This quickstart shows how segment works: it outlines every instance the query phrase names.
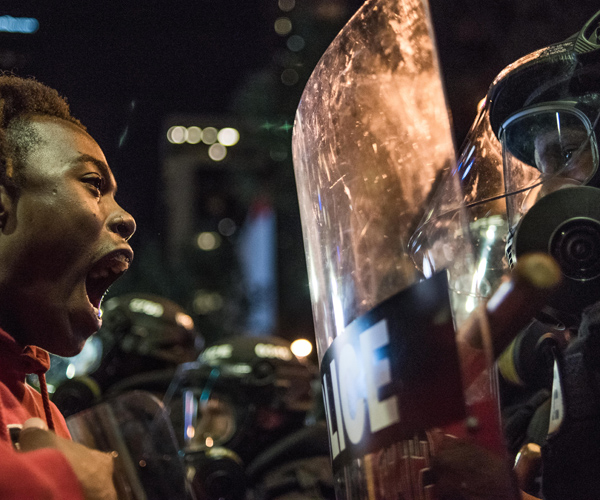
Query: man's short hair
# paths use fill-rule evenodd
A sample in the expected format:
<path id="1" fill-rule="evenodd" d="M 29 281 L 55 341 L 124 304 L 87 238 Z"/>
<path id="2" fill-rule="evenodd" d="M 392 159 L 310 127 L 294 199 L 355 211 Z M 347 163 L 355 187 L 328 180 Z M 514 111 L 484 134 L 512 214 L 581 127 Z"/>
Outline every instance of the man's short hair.
<path id="1" fill-rule="evenodd" d="M 41 140 L 31 125 L 30 119 L 34 116 L 40 116 L 61 119 L 75 124 L 85 130 L 84 126 L 75 118 L 71 114 L 69 106 L 65 98 L 59 95 L 57 91 L 39 82 L 33 78 L 24 78 L 9 74 L 0 74 L 0 183 L 13 193 L 17 193 L 23 181 L 22 168 L 25 157 Z"/>

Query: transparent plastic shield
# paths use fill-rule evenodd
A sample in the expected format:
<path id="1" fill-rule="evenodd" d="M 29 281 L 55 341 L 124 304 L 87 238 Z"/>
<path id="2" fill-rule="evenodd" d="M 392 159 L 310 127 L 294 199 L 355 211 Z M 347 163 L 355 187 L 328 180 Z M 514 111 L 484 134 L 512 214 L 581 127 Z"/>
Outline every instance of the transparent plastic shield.
<path id="1" fill-rule="evenodd" d="M 587 184 L 598 171 L 598 150 L 594 124 L 590 120 L 577 106 L 577 102 L 553 102 L 525 109 L 509 118 L 498 133 L 502 144 L 508 214 L 511 227 L 515 226 L 523 215 L 544 196 L 565 187 L 581 186 Z"/>
<path id="2" fill-rule="evenodd" d="M 403 1 L 377 0 L 366 2 L 328 48 L 309 80 L 297 111 L 293 140 L 293 152 L 319 354 L 321 358 L 331 342 L 356 318 L 387 298 L 420 280 L 423 276 L 415 266 L 408 248 L 409 239 L 423 218 L 436 182 L 444 170 L 454 166 L 454 149 L 443 88 L 425 5 L 419 0 Z M 435 256 L 434 269 L 448 269 L 451 280 L 459 280 L 466 270 L 462 266 L 469 253 L 459 213 L 436 224 L 436 243 L 446 247 Z M 448 187 L 448 203 L 456 208 L 462 201 L 458 184 Z"/>
<path id="3" fill-rule="evenodd" d="M 168 414 L 159 400 L 146 391 L 132 391 L 67 418 L 67 424 L 74 440 L 91 448 L 111 453 L 115 458 L 115 469 L 114 480 L 119 500 L 176 500 L 194 499 L 187 484 L 186 471 Z"/>
<path id="4" fill-rule="evenodd" d="M 437 244 L 427 243 L 435 240 L 435 228 L 439 224 L 462 215 L 472 250 L 468 271 L 462 274 L 462 281 L 458 282 L 454 290 L 454 314 L 459 325 L 497 288 L 510 269 L 505 256 L 506 236 L 508 232 L 508 223 L 502 152 L 502 148 L 491 128 L 488 111 L 481 102 L 480 111 L 459 154 L 455 167 L 445 171 L 431 199 L 429 211 L 411 240 L 411 250 L 417 266 L 428 276 L 435 263 Z M 455 193 L 457 183 L 460 187 L 461 199 L 456 203 Z"/>
<path id="5" fill-rule="evenodd" d="M 454 150 L 445 98 L 426 3 L 419 0 L 375 0 L 366 2 L 335 39 L 318 64 L 305 89 L 297 113 L 293 137 L 293 153 L 308 268 L 319 359 L 338 500 L 358 498 L 462 498 L 447 479 L 454 477 L 475 495 L 493 491 L 496 498 L 515 498 L 500 438 L 487 354 L 480 350 L 480 370 L 461 378 L 462 359 L 458 359 L 454 331 L 467 317 L 466 297 L 480 298 L 469 229 L 462 208 L 464 199 L 456 173 Z M 485 460 L 490 467 L 478 472 L 471 467 Z M 469 416 L 478 424 L 467 433 Z"/>

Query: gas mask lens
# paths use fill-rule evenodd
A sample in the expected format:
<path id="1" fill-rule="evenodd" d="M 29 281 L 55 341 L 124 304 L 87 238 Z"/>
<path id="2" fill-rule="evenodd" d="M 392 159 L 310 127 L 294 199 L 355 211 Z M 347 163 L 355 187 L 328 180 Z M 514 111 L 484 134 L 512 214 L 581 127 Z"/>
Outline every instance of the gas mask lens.
<path id="1" fill-rule="evenodd" d="M 530 188 L 537 188 L 535 199 L 566 186 L 582 185 L 589 181 L 596 171 L 598 164 L 598 153 L 596 137 L 594 131 L 595 125 L 582 110 L 576 107 L 574 102 L 545 103 L 547 104 L 525 109 L 509 117 L 500 130 L 499 136 L 502 144 L 506 188 L 508 194 L 515 194 Z"/>
<path id="2" fill-rule="evenodd" d="M 198 420 L 196 425 L 195 438 L 197 442 L 208 447 L 224 444 L 231 439 L 235 430 L 235 412 L 232 403 L 221 397 L 216 396 L 203 400 L 201 399 L 198 409 Z"/>
<path id="3" fill-rule="evenodd" d="M 221 446 L 231 439 L 236 429 L 235 409 L 232 402 L 218 394 L 202 394 L 199 398 L 196 390 L 187 390 L 183 393 L 185 413 L 184 419 L 186 447 L 190 450 L 197 450 Z"/>

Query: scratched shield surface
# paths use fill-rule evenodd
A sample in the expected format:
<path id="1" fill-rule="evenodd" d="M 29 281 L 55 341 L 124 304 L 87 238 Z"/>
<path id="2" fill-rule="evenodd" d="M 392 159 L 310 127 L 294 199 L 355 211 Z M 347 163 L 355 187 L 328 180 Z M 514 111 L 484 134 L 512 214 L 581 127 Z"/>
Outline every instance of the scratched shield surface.
<path id="1" fill-rule="evenodd" d="M 396 441 L 380 431 L 373 432 L 374 416 L 366 402 L 388 403 L 395 398 L 400 401 L 398 416 L 384 414 L 383 418 L 400 426 L 406 421 L 402 401 L 408 380 L 394 380 L 394 373 L 407 373 L 393 363 L 392 337 L 407 334 L 391 330 L 392 321 L 383 317 L 391 331 L 376 345 L 380 347 L 367 356 L 345 343 L 346 359 L 367 359 L 360 367 L 337 356 L 336 349 L 352 330 L 383 303 L 395 302 L 406 290 L 438 271 L 447 271 L 448 280 L 443 289 L 456 290 L 469 284 L 472 273 L 468 231 L 459 209 L 463 199 L 457 182 L 440 182 L 456 164 L 449 117 L 426 0 L 368 0 L 345 26 L 322 57 L 307 84 L 297 111 L 292 145 L 318 351 L 328 407 L 329 443 L 338 444 L 340 458 L 349 449 L 348 442 L 355 436 L 354 450 L 365 449 L 363 456 L 358 451 L 335 472 L 337 499 L 360 498 L 434 498 L 431 470 L 432 445 L 425 428 L 408 441 L 400 432 Z M 456 370 L 443 379 L 461 379 Z M 402 350 L 408 345 L 402 337 L 398 344 Z M 398 390 L 395 397 L 389 392 L 395 384 Z M 437 185 L 443 186 L 444 193 L 435 192 Z M 416 345 L 420 332 L 413 332 Z M 433 364 L 424 360 L 424 369 Z M 431 213 L 446 215 L 432 218 Z M 381 447 L 375 440 L 386 441 Z"/>
<path id="2" fill-rule="evenodd" d="M 408 248 L 410 238 L 427 216 L 428 204 L 438 179 L 456 163 L 447 106 L 427 6 L 420 0 L 369 0 L 362 6 L 334 40 L 316 67 L 304 91 L 297 112 L 293 135 L 293 155 L 302 222 L 318 348 L 320 360 L 333 340 L 352 321 L 389 297 L 418 281 L 422 276 Z M 448 268 L 457 281 L 468 273 L 462 267 L 468 244 L 459 216 L 428 223 L 431 239 L 426 242 L 427 250 L 438 269 Z M 462 203 L 462 197 L 456 184 L 444 183 L 447 193 L 435 197 L 454 209 Z"/>

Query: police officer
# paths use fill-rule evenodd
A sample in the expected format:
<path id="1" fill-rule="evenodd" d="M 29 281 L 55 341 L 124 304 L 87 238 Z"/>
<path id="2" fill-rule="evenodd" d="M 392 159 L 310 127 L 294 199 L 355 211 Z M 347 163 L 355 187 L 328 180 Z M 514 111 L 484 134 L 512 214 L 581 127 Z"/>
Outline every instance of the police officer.
<path id="1" fill-rule="evenodd" d="M 484 218 L 498 208 L 498 202 L 506 203 L 500 218 L 506 225 L 506 262 L 511 265 L 527 252 L 540 251 L 551 254 L 561 267 L 563 283 L 550 299 L 544 311 L 515 341 L 499 360 L 504 406 L 514 405 L 507 421 L 509 443 L 516 447 L 533 439 L 542 445 L 542 496 L 547 499 L 567 498 L 572 499 L 599 498 L 600 480 L 596 472 L 600 466 L 600 186 L 598 133 L 600 122 L 600 15 L 599 11 L 572 37 L 523 57 L 501 72 L 491 86 L 477 118 L 461 150 L 457 171 L 465 188 L 467 209 L 478 218 Z"/>
<path id="2" fill-rule="evenodd" d="M 330 463 L 328 437 L 324 422 L 308 422 L 307 418 L 315 408 L 315 395 L 316 367 L 307 360 L 296 357 L 291 350 L 289 341 L 279 337 L 258 337 L 236 336 L 207 347 L 201 354 L 198 362 L 182 365 L 165 400 L 171 411 L 171 417 L 179 434 L 183 449 L 195 466 L 198 477 L 194 482 L 199 496 L 206 498 L 216 497 L 239 498 L 233 488 L 240 479 L 231 462 L 237 460 L 244 471 L 245 493 L 256 499 L 295 497 L 333 498 L 333 482 Z M 225 477 L 229 479 L 221 484 L 218 480 Z M 221 495 L 214 495 L 218 488 Z"/>

